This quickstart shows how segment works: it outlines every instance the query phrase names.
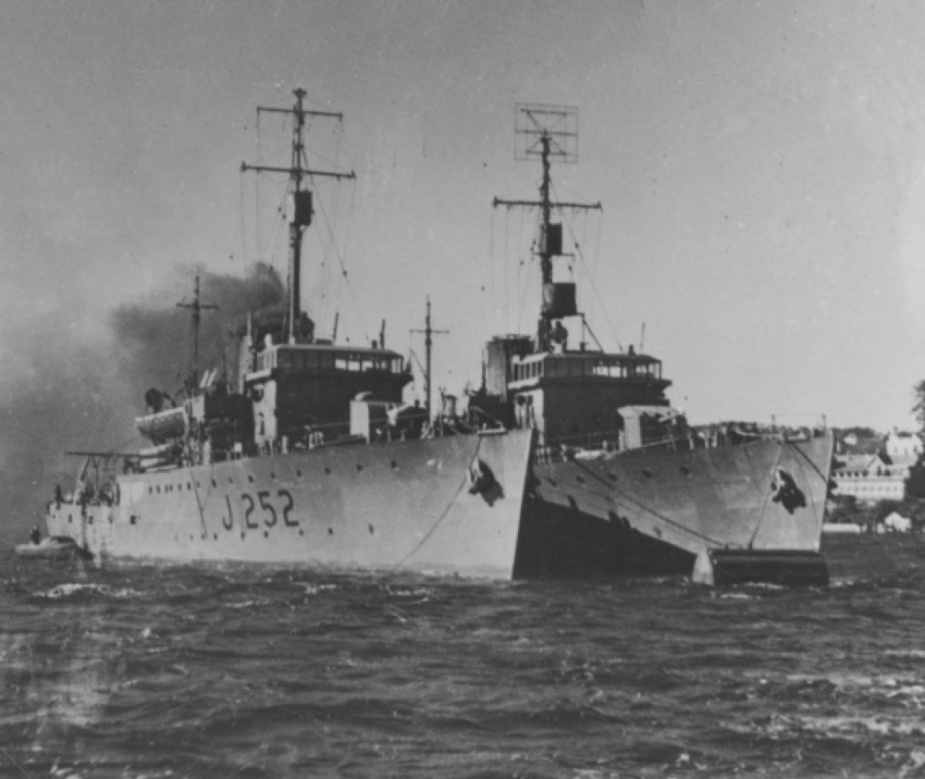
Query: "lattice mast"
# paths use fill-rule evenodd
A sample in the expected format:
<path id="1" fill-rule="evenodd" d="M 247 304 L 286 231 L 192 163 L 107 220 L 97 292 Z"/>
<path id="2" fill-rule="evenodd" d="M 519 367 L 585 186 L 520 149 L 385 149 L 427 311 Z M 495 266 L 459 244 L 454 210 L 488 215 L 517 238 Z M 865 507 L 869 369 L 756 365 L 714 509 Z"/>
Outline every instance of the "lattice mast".
<path id="1" fill-rule="evenodd" d="M 564 316 L 575 314 L 574 287 L 570 285 L 557 285 L 553 278 L 553 258 L 562 255 L 562 224 L 552 221 L 553 209 L 602 210 L 601 203 L 577 203 L 553 201 L 551 197 L 551 159 L 566 163 L 576 163 L 578 158 L 577 134 L 578 112 L 577 107 L 530 104 L 517 104 L 515 116 L 515 158 L 519 160 L 541 159 L 542 175 L 538 201 L 494 199 L 493 206 L 522 207 L 538 208 L 540 212 L 540 231 L 537 255 L 540 262 L 542 289 L 541 313 L 537 335 L 537 352 L 547 351 L 550 346 L 551 322 Z M 570 286 L 571 303 L 563 302 L 564 286 Z"/>
<path id="2" fill-rule="evenodd" d="M 287 339 L 290 344 L 296 341 L 297 324 L 302 314 L 300 297 L 301 285 L 301 252 L 304 229 L 311 224 L 313 213 L 312 191 L 305 188 L 304 179 L 318 176 L 339 179 L 356 179 L 353 171 L 347 173 L 316 170 L 308 167 L 304 143 L 305 121 L 307 117 L 343 120 L 343 114 L 302 109 L 306 91 L 298 87 L 293 93 L 297 101 L 291 109 L 258 107 L 258 120 L 261 113 L 280 113 L 291 115 L 293 119 L 293 128 L 290 164 L 289 168 L 258 165 L 252 165 L 242 162 L 241 171 L 246 171 L 287 173 L 290 179 L 292 201 L 289 242 L 289 251 Z"/>

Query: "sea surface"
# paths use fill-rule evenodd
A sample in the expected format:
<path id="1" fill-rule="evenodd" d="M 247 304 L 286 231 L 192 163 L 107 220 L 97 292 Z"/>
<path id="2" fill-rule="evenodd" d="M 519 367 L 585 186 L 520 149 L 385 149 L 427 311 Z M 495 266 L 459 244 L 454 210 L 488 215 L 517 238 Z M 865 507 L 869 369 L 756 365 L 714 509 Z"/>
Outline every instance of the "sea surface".
<path id="1" fill-rule="evenodd" d="M 297 570 L 173 567 L 100 570 L 81 562 L 37 563 L 18 560 L 7 546 L 0 554 L 0 777 L 499 777 L 925 777 L 925 536 L 826 537 L 832 587 L 806 590 L 748 587 L 713 590 L 680 578 L 486 583 L 418 577 L 315 574 Z"/>

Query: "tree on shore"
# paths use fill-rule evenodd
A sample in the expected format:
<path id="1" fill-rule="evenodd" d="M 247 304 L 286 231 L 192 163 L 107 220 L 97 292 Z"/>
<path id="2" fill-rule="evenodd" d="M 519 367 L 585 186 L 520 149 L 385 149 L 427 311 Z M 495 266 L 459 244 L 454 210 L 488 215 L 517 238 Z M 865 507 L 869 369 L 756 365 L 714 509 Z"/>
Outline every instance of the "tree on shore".
<path id="1" fill-rule="evenodd" d="M 925 432 L 925 379 L 914 385 L 913 391 L 915 403 L 912 409 L 916 420 L 918 421 L 921 431 Z"/>

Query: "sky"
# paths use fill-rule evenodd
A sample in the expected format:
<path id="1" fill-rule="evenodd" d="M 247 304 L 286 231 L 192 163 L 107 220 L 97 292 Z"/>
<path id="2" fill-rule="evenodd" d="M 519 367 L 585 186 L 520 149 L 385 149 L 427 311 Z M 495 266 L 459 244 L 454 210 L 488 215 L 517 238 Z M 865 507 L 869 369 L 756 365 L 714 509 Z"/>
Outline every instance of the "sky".
<path id="1" fill-rule="evenodd" d="M 323 335 L 337 318 L 339 338 L 366 345 L 386 322 L 387 345 L 423 361 L 426 300 L 432 303 L 435 336 L 434 385 L 454 393 L 479 382 L 481 345 L 496 332 L 534 332 L 539 268 L 529 249 L 536 215 L 517 209 L 492 209 L 492 198 L 536 199 L 540 166 L 515 159 L 515 106 L 519 103 L 566 105 L 578 113 L 578 160 L 552 168 L 557 199 L 603 204 L 603 211 L 569 214 L 579 249 L 559 270 L 579 283 L 579 304 L 606 349 L 635 347 L 662 359 L 672 401 L 695 423 L 747 420 L 914 429 L 912 387 L 925 376 L 925 5 L 918 2 L 583 2 L 326 1 L 190 2 L 6 0 L 0 13 L 0 360 L 0 424 L 24 441 L 23 400 L 86 420 L 80 431 L 85 448 L 115 447 L 144 401 L 106 393 L 131 366 L 116 328 L 126 307 L 166 310 L 191 297 L 194 272 L 244 278 L 259 259 L 286 273 L 285 232 L 277 212 L 285 177 L 240 172 L 241 162 L 288 165 L 290 135 L 280 115 L 257 116 L 256 106 L 290 108 L 297 86 L 306 90 L 306 108 L 344 113 L 344 122 L 313 121 L 309 141 L 319 168 L 356 172 L 356 182 L 317 181 L 318 218 L 305 244 L 303 298 Z M 153 385 L 175 375 L 188 350 L 178 337 L 169 364 L 149 366 Z M 0 461 L 12 458 L 9 434 L 1 432 Z"/>

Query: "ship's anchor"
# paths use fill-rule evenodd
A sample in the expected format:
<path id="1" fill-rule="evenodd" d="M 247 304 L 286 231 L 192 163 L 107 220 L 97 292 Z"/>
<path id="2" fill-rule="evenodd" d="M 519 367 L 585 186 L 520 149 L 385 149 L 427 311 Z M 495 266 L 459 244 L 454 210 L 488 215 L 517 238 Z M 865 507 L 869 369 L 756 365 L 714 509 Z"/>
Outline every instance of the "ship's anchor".
<path id="1" fill-rule="evenodd" d="M 482 496 L 489 505 L 493 505 L 496 500 L 503 496 L 503 490 L 488 465 L 478 458 L 468 470 L 469 493 L 473 495 L 477 494 Z"/>
<path id="2" fill-rule="evenodd" d="M 772 502 L 779 502 L 790 514 L 794 513 L 795 509 L 807 506 L 805 494 L 800 490 L 791 474 L 779 465 L 773 473 L 771 484 L 772 496 Z"/>

